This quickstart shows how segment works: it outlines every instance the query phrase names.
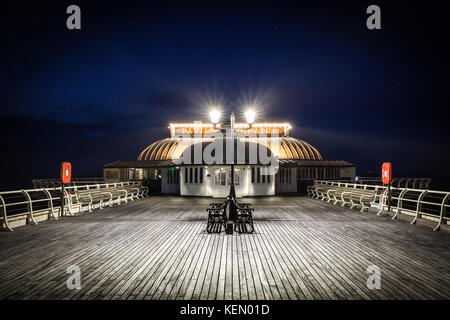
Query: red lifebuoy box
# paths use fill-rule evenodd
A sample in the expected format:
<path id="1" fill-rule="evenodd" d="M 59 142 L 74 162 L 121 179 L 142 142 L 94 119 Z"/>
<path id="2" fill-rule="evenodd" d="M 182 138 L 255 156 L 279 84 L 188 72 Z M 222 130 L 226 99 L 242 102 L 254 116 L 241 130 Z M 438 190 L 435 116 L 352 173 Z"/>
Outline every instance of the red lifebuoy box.
<path id="1" fill-rule="evenodd" d="M 383 184 L 388 185 L 392 182 L 392 164 L 389 162 L 385 162 L 387 163 L 383 163 L 382 168 L 382 180 Z"/>
<path id="2" fill-rule="evenodd" d="M 61 182 L 62 184 L 66 184 L 70 183 L 71 179 L 71 163 L 69 162 L 62 162 L 61 165 L 61 171 L 60 176 Z"/>

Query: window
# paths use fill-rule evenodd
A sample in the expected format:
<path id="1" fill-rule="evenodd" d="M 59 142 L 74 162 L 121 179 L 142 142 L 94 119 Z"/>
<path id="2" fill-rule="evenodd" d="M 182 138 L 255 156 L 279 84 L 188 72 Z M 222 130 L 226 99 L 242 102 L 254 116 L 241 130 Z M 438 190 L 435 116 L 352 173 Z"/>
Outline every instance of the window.
<path id="1" fill-rule="evenodd" d="M 217 169 L 215 171 L 215 183 L 216 185 L 220 184 L 220 171 L 221 170 Z"/>
<path id="2" fill-rule="evenodd" d="M 256 175 L 257 181 L 257 183 L 260 183 L 261 175 L 261 171 L 259 166 L 257 169 L 257 174 L 256 172 L 257 177 Z"/>
<path id="3" fill-rule="evenodd" d="M 235 169 L 235 173 L 234 178 L 236 187 L 238 185 L 240 185 L 240 174 L 241 170 L 239 169 Z"/>
<path id="4" fill-rule="evenodd" d="M 263 174 L 262 177 L 262 183 L 265 183 L 266 179 L 266 175 Z"/>
<path id="5" fill-rule="evenodd" d="M 189 179 L 189 183 L 193 183 L 193 169 L 191 166 L 189 169 L 189 176 L 190 174 Z"/>
<path id="6" fill-rule="evenodd" d="M 252 167 L 251 172 L 251 182 L 254 183 L 255 183 L 255 169 L 256 168 Z"/>
<path id="7" fill-rule="evenodd" d="M 225 186 L 226 184 L 226 173 L 224 169 L 221 169 L 220 176 L 220 181 L 222 186 Z"/>
<path id="8" fill-rule="evenodd" d="M 187 183 L 188 183 L 188 169 L 186 166 L 184 176 L 184 182 Z"/>
<path id="9" fill-rule="evenodd" d="M 203 167 L 201 167 L 200 170 L 200 183 L 203 183 Z"/>
<path id="10" fill-rule="evenodd" d="M 198 169 L 196 166 L 195 171 L 195 176 L 194 174 L 195 179 L 194 182 L 197 183 L 198 183 Z"/>
<path id="11" fill-rule="evenodd" d="M 271 183 L 271 175 L 267 175 L 267 183 Z"/>

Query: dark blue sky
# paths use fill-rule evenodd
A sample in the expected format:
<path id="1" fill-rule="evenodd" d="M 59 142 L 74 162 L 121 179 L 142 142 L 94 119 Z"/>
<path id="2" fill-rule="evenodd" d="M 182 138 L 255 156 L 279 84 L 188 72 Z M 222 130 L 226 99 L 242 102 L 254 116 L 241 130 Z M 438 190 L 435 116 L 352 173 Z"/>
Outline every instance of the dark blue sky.
<path id="1" fill-rule="evenodd" d="M 260 102 L 259 119 L 289 121 L 295 126 L 292 135 L 310 142 L 328 159 L 346 160 L 356 164 L 358 175 L 379 173 L 382 161 L 393 161 L 394 176 L 431 176 L 438 186 L 450 188 L 449 124 L 449 74 L 448 25 L 449 5 L 439 1 L 416 4 L 410 2 L 378 3 L 382 12 L 382 30 L 370 31 L 366 28 L 366 9 L 372 2 L 317 2 L 313 5 L 300 2 L 183 2 L 95 2 L 39 1 L 31 5 L 8 2 L 2 10 L 1 91 L 1 186 L 8 187 L 32 178 L 57 176 L 60 160 L 72 161 L 75 176 L 100 176 L 102 165 L 117 160 L 135 160 L 142 149 L 155 140 L 168 136 L 167 124 L 171 121 L 207 120 L 207 103 L 215 99 L 239 117 L 245 100 L 256 99 Z M 69 31 L 66 27 L 66 7 L 77 3 L 82 9 L 82 31 Z"/>

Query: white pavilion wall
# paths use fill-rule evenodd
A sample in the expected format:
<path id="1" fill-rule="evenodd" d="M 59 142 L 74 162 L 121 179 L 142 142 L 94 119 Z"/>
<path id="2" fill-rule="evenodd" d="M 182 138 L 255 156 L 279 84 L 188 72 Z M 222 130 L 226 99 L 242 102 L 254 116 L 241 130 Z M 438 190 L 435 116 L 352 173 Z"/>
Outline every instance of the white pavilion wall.
<path id="1" fill-rule="evenodd" d="M 356 167 L 347 167 L 343 168 L 340 168 L 340 170 L 339 174 L 340 178 L 350 178 L 350 180 L 355 180 L 356 174 Z"/>
<path id="2" fill-rule="evenodd" d="M 169 168 L 161 168 L 161 193 L 174 194 L 178 194 L 180 191 L 180 184 L 178 183 L 169 183 L 168 178 L 168 172 Z"/>
<path id="3" fill-rule="evenodd" d="M 275 187 L 276 194 L 287 193 L 293 193 L 297 192 L 297 169 L 295 168 L 280 168 L 275 180 L 276 182 L 276 189 Z M 289 171 L 290 173 L 290 177 L 288 180 L 287 175 Z M 281 178 L 281 174 L 284 174 L 284 178 L 282 180 Z"/>

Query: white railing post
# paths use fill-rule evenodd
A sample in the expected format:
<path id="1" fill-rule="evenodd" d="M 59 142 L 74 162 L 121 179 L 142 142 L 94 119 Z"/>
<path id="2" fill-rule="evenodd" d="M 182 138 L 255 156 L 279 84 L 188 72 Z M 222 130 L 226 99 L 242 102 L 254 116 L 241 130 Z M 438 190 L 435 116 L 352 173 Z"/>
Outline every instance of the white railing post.
<path id="1" fill-rule="evenodd" d="M 29 211 L 27 222 L 29 225 L 30 223 L 30 221 L 33 225 L 37 225 L 38 224 L 36 220 L 34 219 L 33 214 L 32 201 L 30 196 L 28 192 L 24 190 L 21 190 L 21 192 L 26 198 L 28 202 L 27 206 Z"/>
<path id="2" fill-rule="evenodd" d="M 8 231 L 13 231 L 13 230 L 9 225 L 7 215 L 6 208 L 6 204 L 2 196 L 0 194 L 0 201 L 2 205 L 3 216 L 4 222 L 4 229 Z"/>
<path id="3" fill-rule="evenodd" d="M 72 196 L 66 188 L 64 190 L 66 200 L 67 198 L 68 213 L 69 215 L 74 216 L 72 202 Z"/>
<path id="4" fill-rule="evenodd" d="M 415 216 L 413 220 L 410 224 L 416 224 L 416 222 L 420 214 L 422 204 L 421 203 L 422 200 L 426 193 L 428 193 L 428 190 L 423 190 L 425 191 L 422 191 L 418 198 L 417 203 L 416 212 Z"/>
<path id="5" fill-rule="evenodd" d="M 88 194 L 88 196 L 90 200 L 90 202 L 88 206 L 88 211 L 91 212 L 92 212 L 93 203 L 93 199 L 91 194 Z"/>
<path id="6" fill-rule="evenodd" d="M 408 189 L 409 188 L 405 188 L 400 192 L 399 197 L 397 203 L 397 208 L 395 214 L 392 218 L 394 221 L 397 218 L 398 214 L 401 210 L 403 206 L 403 198 L 406 193 L 407 193 Z"/>
<path id="7" fill-rule="evenodd" d="M 53 200 L 51 195 L 48 189 L 44 189 L 44 191 L 47 196 L 48 202 L 48 206 L 50 211 L 48 219 L 50 220 L 51 219 L 56 220 L 58 219 L 55 215 L 54 213 Z"/>
<path id="8" fill-rule="evenodd" d="M 378 210 L 377 215 L 381 215 L 381 214 L 384 210 L 386 194 L 388 191 L 389 190 L 385 189 L 382 191 L 382 195 L 380 195 L 379 206 L 379 212 Z"/>
<path id="9" fill-rule="evenodd" d="M 433 230 L 434 231 L 439 231 L 444 219 L 445 209 L 445 204 L 450 197 L 450 193 L 448 193 L 443 199 L 441 204 L 441 208 L 440 213 L 438 224 Z"/>

